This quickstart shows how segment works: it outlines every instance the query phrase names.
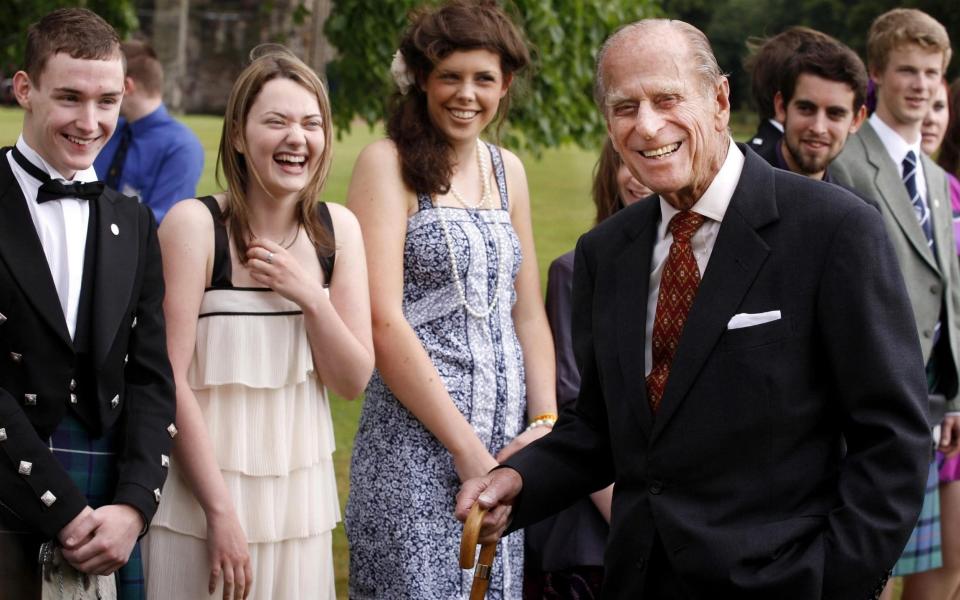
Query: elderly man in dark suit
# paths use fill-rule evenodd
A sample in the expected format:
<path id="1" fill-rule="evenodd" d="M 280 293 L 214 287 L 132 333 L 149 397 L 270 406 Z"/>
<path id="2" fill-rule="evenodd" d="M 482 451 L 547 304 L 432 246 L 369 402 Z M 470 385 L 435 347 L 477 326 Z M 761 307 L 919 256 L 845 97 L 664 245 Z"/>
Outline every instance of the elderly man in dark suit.
<path id="1" fill-rule="evenodd" d="M 39 543 L 57 540 L 67 561 L 84 573 L 109 575 L 124 566 L 150 521 L 160 498 L 174 426 L 175 402 L 162 318 L 163 281 L 155 221 L 148 208 L 99 184 L 90 165 L 115 128 L 123 89 L 123 64 L 116 32 L 98 16 L 84 9 L 62 9 L 46 16 L 28 30 L 25 69 L 14 76 L 14 93 L 24 112 L 22 134 L 14 147 L 0 151 L 0 593 L 0 598 L 39 598 Z M 121 597 L 130 597 L 141 577 L 136 560 L 121 578 Z M 66 580 L 68 594 L 74 582 Z"/>
<path id="2" fill-rule="evenodd" d="M 616 481 L 604 587 L 608 598 L 674 598 L 851 599 L 877 596 L 919 513 L 930 448 L 923 362 L 902 277 L 878 211 L 840 188 L 773 168 L 728 135 L 729 89 L 703 33 L 682 21 L 647 20 L 624 27 L 604 44 L 598 60 L 597 91 L 612 140 L 636 177 L 656 193 L 605 221 L 581 238 L 576 250 L 573 335 L 583 385 L 575 407 L 563 413 L 553 432 L 509 459 L 503 467 L 465 483 L 458 497 L 457 516 L 463 520 L 474 503 L 489 509 L 482 532 L 486 539 L 533 522 L 587 493 Z"/>

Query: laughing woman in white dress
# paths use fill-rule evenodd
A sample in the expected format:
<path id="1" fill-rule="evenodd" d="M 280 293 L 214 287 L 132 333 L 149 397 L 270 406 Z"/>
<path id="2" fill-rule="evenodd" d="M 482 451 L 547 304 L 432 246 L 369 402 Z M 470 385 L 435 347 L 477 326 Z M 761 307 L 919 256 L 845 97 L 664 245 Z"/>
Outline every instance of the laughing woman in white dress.
<path id="1" fill-rule="evenodd" d="M 178 430 L 167 483 L 148 541 L 147 587 L 150 598 L 190 599 L 207 597 L 277 599 L 293 598 L 334 599 L 331 533 L 340 518 L 331 453 L 334 443 L 326 389 L 350 399 L 362 392 L 374 365 L 364 248 L 356 220 L 346 208 L 316 201 L 331 161 L 330 105 L 322 84 L 315 74 L 288 51 L 275 46 L 261 51 L 235 82 L 228 104 L 220 150 L 220 163 L 229 185 L 226 193 L 178 203 L 166 216 L 160 237 L 164 260 L 168 347 L 177 387 Z"/>

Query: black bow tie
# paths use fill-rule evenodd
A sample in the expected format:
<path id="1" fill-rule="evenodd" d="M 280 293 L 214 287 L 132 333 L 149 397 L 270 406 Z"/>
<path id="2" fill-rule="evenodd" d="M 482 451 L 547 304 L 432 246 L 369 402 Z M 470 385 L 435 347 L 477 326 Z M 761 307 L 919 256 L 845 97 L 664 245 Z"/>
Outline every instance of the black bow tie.
<path id="1" fill-rule="evenodd" d="M 53 200 L 57 200 L 65 198 L 75 198 L 83 200 L 95 200 L 103 193 L 104 185 L 101 181 L 81 183 L 80 182 L 66 183 L 59 180 L 53 180 L 49 175 L 32 163 L 14 146 L 11 151 L 16 162 L 30 175 L 41 183 L 36 200 L 38 204 Z"/>

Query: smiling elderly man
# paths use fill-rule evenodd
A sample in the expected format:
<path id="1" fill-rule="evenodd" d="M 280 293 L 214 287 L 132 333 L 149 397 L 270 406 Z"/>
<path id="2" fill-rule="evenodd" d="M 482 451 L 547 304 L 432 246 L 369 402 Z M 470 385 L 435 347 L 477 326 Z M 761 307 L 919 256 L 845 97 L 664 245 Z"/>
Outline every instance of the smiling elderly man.
<path id="1" fill-rule="evenodd" d="M 879 212 L 840 188 L 775 169 L 729 137 L 729 87 L 702 32 L 681 21 L 646 20 L 621 28 L 600 50 L 596 92 L 613 142 L 636 177 L 658 195 L 624 209 L 582 237 L 576 251 L 573 332 L 582 385 L 575 407 L 563 413 L 553 432 L 510 458 L 503 467 L 465 483 L 458 498 L 457 517 L 463 519 L 476 501 L 489 510 L 482 533 L 489 541 L 505 529 L 525 526 L 610 483 L 616 482 L 606 566 L 605 598 L 702 598 L 853 599 L 878 594 L 919 513 L 930 448 L 923 362 L 902 278 Z"/>

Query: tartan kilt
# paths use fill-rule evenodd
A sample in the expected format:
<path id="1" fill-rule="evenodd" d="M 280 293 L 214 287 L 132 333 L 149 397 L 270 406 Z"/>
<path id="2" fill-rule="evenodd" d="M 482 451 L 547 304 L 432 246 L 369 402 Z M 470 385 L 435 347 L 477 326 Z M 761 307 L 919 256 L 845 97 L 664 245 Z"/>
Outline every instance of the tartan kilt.
<path id="1" fill-rule="evenodd" d="M 48 441 L 53 455 L 64 468 L 80 491 L 86 496 L 89 505 L 95 509 L 111 503 L 118 478 L 118 457 L 116 453 L 121 429 L 116 426 L 99 439 L 92 438 L 84 425 L 69 412 Z M 145 592 L 141 554 L 138 542 L 135 546 L 128 562 L 116 573 L 117 583 L 118 600 L 145 600 Z"/>
<path id="2" fill-rule="evenodd" d="M 903 576 L 927 571 L 939 568 L 943 565 L 942 559 L 940 519 L 939 486 L 939 476 L 937 464 L 935 460 L 930 466 L 923 504 L 918 521 L 910 536 L 902 555 L 895 565 L 893 571 L 893 576 Z"/>

